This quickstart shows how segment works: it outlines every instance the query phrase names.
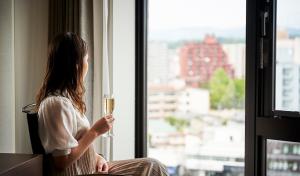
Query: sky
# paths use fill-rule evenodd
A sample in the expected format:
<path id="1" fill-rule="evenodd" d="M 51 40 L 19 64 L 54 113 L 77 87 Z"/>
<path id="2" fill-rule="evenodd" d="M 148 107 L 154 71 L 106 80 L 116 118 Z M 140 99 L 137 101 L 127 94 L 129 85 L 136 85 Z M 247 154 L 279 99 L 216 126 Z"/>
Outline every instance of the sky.
<path id="1" fill-rule="evenodd" d="M 279 27 L 296 28 L 300 29 L 300 11 L 299 9 L 300 5 L 300 1 L 298 0 L 277 0 L 277 24 Z"/>
<path id="2" fill-rule="evenodd" d="M 236 28 L 245 27 L 246 13 L 246 0 L 149 0 L 149 30 L 152 31 L 166 30 L 170 29 L 179 28 L 204 27 L 210 27 L 225 28 Z"/>
<path id="3" fill-rule="evenodd" d="M 246 23 L 246 0 L 149 0 L 149 31 L 156 31 L 182 28 L 205 27 L 222 29 L 239 28 L 244 28 Z M 278 24 L 280 27 L 299 28 L 300 26 L 300 13 L 299 9 L 300 5 L 300 0 L 277 0 L 278 8 Z"/>

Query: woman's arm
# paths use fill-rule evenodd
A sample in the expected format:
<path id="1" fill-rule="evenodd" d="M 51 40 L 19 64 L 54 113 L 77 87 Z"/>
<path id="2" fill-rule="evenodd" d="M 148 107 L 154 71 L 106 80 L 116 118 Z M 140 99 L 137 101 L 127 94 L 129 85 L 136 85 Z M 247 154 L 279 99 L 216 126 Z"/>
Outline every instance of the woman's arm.
<path id="1" fill-rule="evenodd" d="M 57 169 L 62 170 L 66 168 L 71 165 L 74 161 L 78 160 L 82 155 L 99 135 L 103 134 L 112 128 L 112 124 L 114 120 L 114 119 L 111 115 L 100 119 L 94 124 L 90 130 L 88 130 L 78 142 L 78 146 L 71 149 L 71 153 L 67 155 L 63 156 L 57 156 L 53 157 L 55 166 Z"/>

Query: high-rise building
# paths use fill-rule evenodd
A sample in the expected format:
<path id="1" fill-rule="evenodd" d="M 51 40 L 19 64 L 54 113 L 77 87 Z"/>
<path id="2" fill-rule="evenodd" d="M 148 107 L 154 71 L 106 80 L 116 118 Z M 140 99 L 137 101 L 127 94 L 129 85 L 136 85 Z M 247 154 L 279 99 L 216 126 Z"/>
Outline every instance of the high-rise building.
<path id="1" fill-rule="evenodd" d="M 198 87 L 200 85 L 209 81 L 215 71 L 219 68 L 223 68 L 230 77 L 234 77 L 234 71 L 233 66 L 229 64 L 228 57 L 224 51 L 221 44 L 217 40 L 214 36 L 210 35 L 206 35 L 203 41 L 199 43 L 188 43 L 183 46 L 180 51 L 180 59 L 181 77 L 185 80 L 187 85 L 193 87 Z"/>
<path id="2" fill-rule="evenodd" d="M 171 86 L 161 85 L 150 85 L 148 91 L 148 119 L 157 119 L 178 114 L 192 115 L 193 114 L 207 114 L 209 110 L 210 105 L 209 100 L 209 91 L 204 89 L 200 89 Z"/>
<path id="3" fill-rule="evenodd" d="M 148 82 L 154 83 L 158 83 L 162 84 L 166 83 L 176 77 L 177 73 L 175 73 L 176 69 L 173 68 L 176 67 L 176 51 L 168 48 L 168 47 L 167 43 L 163 42 L 149 42 L 148 47 L 148 74 Z"/>
<path id="4" fill-rule="evenodd" d="M 300 107 L 300 64 L 299 60 L 300 40 L 299 38 L 292 39 L 288 38 L 282 38 L 277 41 L 276 56 L 276 100 L 275 102 L 276 110 L 299 111 Z"/>
<path id="5" fill-rule="evenodd" d="M 300 147 L 299 143 L 286 141 L 272 140 L 267 140 L 267 176 L 284 176 L 299 175 L 300 169 Z"/>
<path id="6" fill-rule="evenodd" d="M 186 139 L 186 145 L 185 152 L 186 156 L 185 161 L 185 166 L 193 173 L 190 175 L 210 175 L 219 176 L 217 175 L 239 176 L 244 175 L 244 129 L 241 125 L 233 124 L 229 126 L 225 126 L 205 127 L 202 132 L 203 138 L 195 138 L 194 136 L 193 140 Z M 189 136 L 186 138 L 190 138 L 193 136 Z"/>

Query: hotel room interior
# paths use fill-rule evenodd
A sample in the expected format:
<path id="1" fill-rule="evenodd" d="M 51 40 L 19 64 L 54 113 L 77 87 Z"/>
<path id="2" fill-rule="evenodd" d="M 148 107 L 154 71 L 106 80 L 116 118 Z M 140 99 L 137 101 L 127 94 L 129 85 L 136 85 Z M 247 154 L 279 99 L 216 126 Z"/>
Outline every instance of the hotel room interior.
<path id="1" fill-rule="evenodd" d="M 89 71 L 84 82 L 85 88 L 86 115 L 91 125 L 104 115 L 105 95 L 113 96 L 115 103 L 113 114 L 115 118 L 112 137 L 98 137 L 93 144 L 96 151 L 110 161 L 148 157 L 156 159 L 166 166 L 169 176 L 300 176 L 300 10 L 300 1 L 296 0 L 101 0 L 0 0 L 0 176 L 25 175 L 37 176 L 45 174 L 45 156 L 39 138 L 35 97 L 42 84 L 45 75 L 49 42 L 60 32 L 72 32 L 78 34 L 88 44 Z"/>

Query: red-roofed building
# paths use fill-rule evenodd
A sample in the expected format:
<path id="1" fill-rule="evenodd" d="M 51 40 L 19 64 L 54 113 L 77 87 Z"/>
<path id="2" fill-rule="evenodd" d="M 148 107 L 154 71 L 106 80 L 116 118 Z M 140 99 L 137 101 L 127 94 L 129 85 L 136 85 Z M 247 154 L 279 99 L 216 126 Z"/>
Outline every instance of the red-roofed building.
<path id="1" fill-rule="evenodd" d="M 223 68 L 230 77 L 234 77 L 234 71 L 232 65 L 229 65 L 228 58 L 221 45 L 214 36 L 210 35 L 206 35 L 204 39 L 201 43 L 188 43 L 183 46 L 180 51 L 180 64 L 181 76 L 185 81 L 188 86 L 194 87 L 198 87 L 202 84 L 208 82 L 215 71 L 215 70 L 219 68 Z"/>

